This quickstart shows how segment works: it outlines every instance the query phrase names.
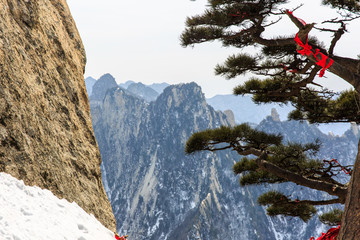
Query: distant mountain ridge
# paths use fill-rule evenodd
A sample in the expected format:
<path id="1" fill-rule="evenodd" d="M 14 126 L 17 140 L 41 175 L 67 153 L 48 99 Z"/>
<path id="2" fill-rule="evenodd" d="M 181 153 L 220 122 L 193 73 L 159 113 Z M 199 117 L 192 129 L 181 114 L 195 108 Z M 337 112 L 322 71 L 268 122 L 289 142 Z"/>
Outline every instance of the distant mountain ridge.
<path id="1" fill-rule="evenodd" d="M 156 99 L 159 95 L 159 93 L 152 88 L 145 85 L 141 83 L 133 83 L 129 85 L 126 90 L 134 94 L 147 101 L 148 102 L 155 101 Z"/>
<path id="2" fill-rule="evenodd" d="M 147 101 L 148 102 L 154 101 L 163 91 L 167 87 L 171 85 L 164 83 L 157 83 L 146 85 L 140 82 L 135 82 L 130 80 L 124 83 L 117 84 L 114 77 L 110 74 L 105 74 L 97 80 L 91 77 L 88 77 L 85 79 L 86 87 L 88 94 L 92 99 L 90 100 L 98 100 L 102 98 L 97 96 L 99 95 L 104 96 L 107 90 L 118 86 Z M 96 92 L 92 94 L 93 88 L 96 83 L 99 84 L 105 84 L 102 86 L 95 86 L 96 91 L 103 91 L 100 93 Z"/>
<path id="3" fill-rule="evenodd" d="M 223 112 L 230 110 L 233 112 L 236 124 L 247 122 L 253 125 L 259 124 L 265 117 L 271 113 L 271 109 L 275 108 L 279 114 L 280 120 L 285 121 L 289 112 L 294 109 L 292 106 L 273 103 L 257 105 L 251 99 L 251 95 L 238 96 L 230 94 L 228 95 L 217 95 L 211 98 L 206 99 L 207 103 L 212 106 L 215 110 L 219 110 Z M 167 86 L 171 86 L 167 83 L 156 83 L 148 85 L 139 82 L 137 83 L 133 81 L 126 81 L 128 82 L 118 84 L 119 86 L 146 100 L 147 102 L 154 101 L 163 91 Z M 316 126 L 325 134 L 331 133 L 332 134 L 342 136 L 350 127 L 350 123 L 332 123 L 330 124 L 320 124 Z M 91 94 L 93 84 L 86 80 L 88 93 Z M 88 77 L 91 81 L 94 78 Z M 153 91 L 151 89 L 155 90 L 157 94 Z"/>
<path id="4" fill-rule="evenodd" d="M 217 110 L 226 111 L 224 110 L 230 109 L 234 112 L 235 118 L 237 123 L 241 123 L 246 122 L 258 124 L 268 115 L 269 115 L 272 108 L 276 108 L 276 109 L 280 116 L 280 120 L 286 120 L 288 113 L 294 108 L 290 106 L 275 104 L 276 103 L 268 104 L 256 105 L 252 100 L 250 95 L 239 96 L 233 95 L 218 95 L 207 99 L 207 102 Z"/>
<path id="5" fill-rule="evenodd" d="M 91 104 L 94 129 L 103 161 L 102 168 L 105 187 L 115 213 L 120 231 L 129 233 L 133 239 L 167 239 L 175 240 L 192 239 L 267 240 L 308 239 L 312 236 L 320 235 L 327 228 L 314 217 L 307 225 L 295 219 L 281 217 L 271 218 L 266 215 L 264 209 L 256 205 L 256 197 L 269 186 L 240 187 L 231 169 L 234 162 L 240 157 L 229 150 L 214 154 L 206 152 L 188 156 L 184 154 L 184 144 L 189 136 L 194 132 L 204 129 L 233 124 L 229 114 L 224 114 L 208 105 L 200 87 L 192 83 L 169 86 L 156 99 L 150 103 L 120 87 L 108 88 L 100 105 Z M 271 115 L 259 122 L 257 128 L 269 132 L 279 132 L 283 134 L 285 141 L 295 141 L 308 142 L 318 138 L 324 143 L 319 156 L 324 159 L 337 158 L 343 164 L 351 163 L 355 157 L 359 135 L 357 126 L 353 126 L 341 138 L 322 133 L 316 126 L 294 121 L 281 121 L 274 110 Z M 284 190 L 289 194 L 297 193 L 299 198 L 323 196 L 320 192 L 302 191 L 293 184 L 272 185 L 271 188 Z M 243 232 L 239 237 L 239 228 Z"/>
<path id="6" fill-rule="evenodd" d="M 97 101 L 102 101 L 104 96 L 106 93 L 106 91 L 110 89 L 118 86 L 116 82 L 114 77 L 110 74 L 104 74 L 93 84 L 92 89 L 92 93 L 89 97 L 90 101 L 94 100 Z"/>
<path id="7" fill-rule="evenodd" d="M 201 214 L 200 207 L 202 201 L 217 201 L 217 193 L 222 190 L 218 187 L 216 170 L 211 164 L 201 161 L 195 161 L 194 157 L 185 156 L 183 148 L 186 140 L 194 130 L 217 127 L 228 123 L 224 114 L 215 111 L 206 104 L 204 95 L 195 83 L 173 86 L 168 86 L 155 102 L 148 103 L 127 93 L 125 89 L 115 88 L 108 90 L 102 105 L 93 110 L 95 115 L 94 128 L 102 155 L 103 163 L 102 167 L 109 197 L 114 203 L 115 215 L 119 216 L 118 220 L 121 232 L 129 232 L 131 237 L 138 239 L 176 239 L 168 236 L 178 233 L 182 236 L 203 235 L 205 230 L 204 225 L 198 234 L 194 228 L 187 229 L 188 224 L 182 225 L 187 218 L 191 227 L 194 223 L 195 219 L 200 216 L 206 218 L 205 213 Z M 209 177 L 213 175 L 214 179 L 186 176 L 189 171 L 197 175 L 202 172 Z M 220 204 L 210 207 L 213 211 L 218 212 Z M 206 219 L 196 224 L 206 225 Z M 193 212 L 193 217 L 189 217 L 189 212 Z M 202 192 L 196 189 L 209 189 Z M 120 179 L 127 179 L 126 183 Z M 187 124 L 191 122 L 195 124 Z"/>
<path id="8" fill-rule="evenodd" d="M 287 120 L 287 117 L 290 111 L 294 109 L 292 106 L 288 105 L 272 103 L 266 104 L 262 104 L 258 105 L 253 102 L 250 95 L 239 96 L 233 95 L 217 95 L 213 97 L 208 99 L 207 98 L 207 102 L 217 110 L 224 111 L 230 109 L 234 113 L 235 119 L 238 124 L 245 122 L 259 124 L 265 117 L 271 113 L 271 109 L 276 109 L 279 114 L 280 120 L 285 121 Z M 316 126 L 323 132 L 327 134 L 330 132 L 336 135 L 342 136 L 341 135 L 350 128 L 350 123 L 334 123 L 330 124 L 320 124 Z"/>

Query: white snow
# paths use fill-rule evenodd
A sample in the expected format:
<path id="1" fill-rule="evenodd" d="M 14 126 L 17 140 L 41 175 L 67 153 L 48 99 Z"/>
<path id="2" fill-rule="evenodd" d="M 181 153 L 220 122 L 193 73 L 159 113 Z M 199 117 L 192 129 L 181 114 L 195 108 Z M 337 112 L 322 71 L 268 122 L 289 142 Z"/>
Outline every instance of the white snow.
<path id="1" fill-rule="evenodd" d="M 0 173 L 0 240 L 67 240 L 114 240 L 115 238 L 113 233 L 102 225 L 94 216 L 88 214 L 75 203 L 71 203 L 63 199 L 59 199 L 47 190 L 43 190 L 38 187 L 33 187 L 25 186 L 23 182 L 5 173 Z"/>

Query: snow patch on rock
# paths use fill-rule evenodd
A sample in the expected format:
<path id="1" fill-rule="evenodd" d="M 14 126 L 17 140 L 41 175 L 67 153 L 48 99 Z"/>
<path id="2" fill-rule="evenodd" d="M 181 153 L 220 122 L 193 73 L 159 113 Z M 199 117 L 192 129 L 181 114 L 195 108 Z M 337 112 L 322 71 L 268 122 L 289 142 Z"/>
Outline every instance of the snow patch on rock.
<path id="1" fill-rule="evenodd" d="M 82 240 L 114 240 L 114 234 L 100 223 L 94 216 L 87 213 L 75 203 L 71 203 L 64 199 L 60 199 L 55 196 L 50 191 L 41 189 L 35 186 L 31 187 L 24 184 L 22 180 L 18 180 L 10 175 L 5 173 L 0 173 L 0 239 L 12 240 L 16 239 L 39 240 L 43 239 Z"/>

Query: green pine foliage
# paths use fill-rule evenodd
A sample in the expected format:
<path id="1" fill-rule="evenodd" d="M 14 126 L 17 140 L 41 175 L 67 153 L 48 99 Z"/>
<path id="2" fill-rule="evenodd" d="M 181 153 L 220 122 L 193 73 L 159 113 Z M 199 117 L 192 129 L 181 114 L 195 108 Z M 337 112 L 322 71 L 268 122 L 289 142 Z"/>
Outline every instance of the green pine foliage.
<path id="1" fill-rule="evenodd" d="M 332 211 L 325 213 L 319 216 L 320 221 L 325 224 L 335 226 L 340 224 L 343 212 L 343 210 L 339 209 L 333 209 Z"/>
<path id="2" fill-rule="evenodd" d="M 184 47 L 211 41 L 220 41 L 224 47 L 238 48 L 240 53 L 230 55 L 223 64 L 218 64 L 215 68 L 215 73 L 229 79 L 235 78 L 250 73 L 250 77 L 234 89 L 234 94 L 238 95 L 251 94 L 254 102 L 258 104 L 274 102 L 281 104 L 292 104 L 295 108 L 288 117 L 295 120 L 306 120 L 311 123 L 354 122 L 360 123 L 360 99 L 358 91 L 350 90 L 337 93 L 320 86 L 315 80 L 322 68 L 315 63 L 319 60 L 298 53 L 299 47 L 294 40 L 296 32 L 266 38 L 264 33 L 267 27 L 274 25 L 284 17 L 289 18 L 298 29 L 298 36 L 310 45 L 314 54 L 321 53 L 337 62 L 337 67 L 331 69 L 336 74 L 351 83 L 359 72 L 359 59 L 342 58 L 334 55 L 334 49 L 338 41 L 346 31 L 346 25 L 351 21 L 360 17 L 360 2 L 356 1 L 323 0 L 323 4 L 338 9 L 339 18 L 327 20 L 325 27 L 321 23 L 304 25 L 295 17 L 283 8 L 287 0 L 208 0 L 208 9 L 202 14 L 187 18 L 185 31 L 181 34 L 181 43 Z M 281 135 L 273 135 L 252 129 L 247 123 L 232 127 L 222 127 L 193 134 L 186 143 L 185 150 L 188 154 L 205 150 L 213 152 L 226 149 L 234 150 L 243 157 L 233 167 L 234 173 L 239 175 L 241 186 L 258 184 L 277 183 L 292 181 L 298 184 L 325 192 L 339 198 L 328 200 L 316 201 L 292 199 L 279 192 L 270 191 L 259 197 L 258 203 L 267 207 L 268 214 L 272 216 L 280 214 L 288 216 L 297 216 L 306 222 L 317 212 L 314 206 L 345 202 L 347 186 L 335 180 L 336 170 L 333 165 L 328 166 L 314 157 L 320 146 L 320 142 L 305 144 L 283 143 Z M 312 34 L 312 28 L 333 33 L 333 37 L 324 43 Z M 251 54 L 245 53 L 244 49 L 251 46 Z M 323 218 L 328 219 L 339 214 L 333 213 Z M 323 220 L 328 224 L 338 220 Z"/>
<path id="3" fill-rule="evenodd" d="M 256 68 L 258 64 L 257 59 L 253 57 L 248 54 L 240 54 L 236 55 L 233 55 L 228 58 L 224 64 L 225 65 L 217 65 L 215 68 L 215 73 L 218 75 L 224 75 L 227 79 L 233 78 L 238 75 L 245 74 L 249 69 Z"/>
<path id="4" fill-rule="evenodd" d="M 269 40 L 262 39 L 262 34 L 265 30 L 266 26 L 274 24 L 285 13 L 280 6 L 288 1 L 269 0 L 265 1 L 247 1 L 243 0 L 233 1 L 209 1 L 208 9 L 202 14 L 187 18 L 186 23 L 187 27 L 181 36 L 181 42 L 183 46 L 192 46 L 199 43 L 218 40 L 226 47 L 230 46 L 242 49 L 248 46 L 255 46 L 259 51 L 252 54 L 243 53 L 230 55 L 223 64 L 218 64 L 215 68 L 215 73 L 229 79 L 248 73 L 251 73 L 262 77 L 253 77 L 233 90 L 235 94 L 253 94 L 253 98 L 256 103 L 264 103 L 275 102 L 292 104 L 296 109 L 289 117 L 296 120 L 308 120 L 312 123 L 347 122 L 360 122 L 360 103 L 358 94 L 353 91 L 348 91 L 338 94 L 320 86 L 314 80 L 321 68 L 304 56 L 297 53 L 297 46 L 294 41 L 295 34 L 289 36 L 285 35 L 277 36 Z M 347 22 L 354 18 L 359 11 L 359 3 L 355 1 L 323 1 L 323 4 L 338 8 L 346 12 L 341 15 Z M 313 36 L 309 36 L 307 41 L 311 47 L 327 55 L 326 45 Z M 333 20 L 333 24 L 340 24 L 339 20 Z"/>
<path id="5" fill-rule="evenodd" d="M 261 131 L 256 130 L 251 128 L 248 124 L 243 124 L 233 127 L 229 127 L 225 126 L 215 129 L 211 129 L 200 132 L 194 133 L 188 140 L 185 147 L 185 153 L 192 153 L 197 151 L 208 150 L 212 151 L 229 148 L 236 146 L 238 151 L 244 151 L 253 148 L 260 149 L 261 145 L 278 145 L 282 142 L 282 137 L 277 134 L 267 134 Z M 238 143 L 245 143 L 242 145 Z M 228 145 L 224 145 L 225 142 Z"/>
<path id="6" fill-rule="evenodd" d="M 326 182 L 331 184 L 335 183 L 338 184 L 332 177 L 331 168 L 325 167 L 324 162 L 312 157 L 314 157 L 320 148 L 320 142 L 316 141 L 313 143 L 302 144 L 298 143 L 291 143 L 283 144 L 281 135 L 268 134 L 252 128 L 247 124 L 243 124 L 233 127 L 227 127 L 223 126 L 216 129 L 210 129 L 200 132 L 194 133 L 187 141 L 185 151 L 189 154 L 202 150 L 217 151 L 227 149 L 235 150 L 239 154 L 243 156 L 233 167 L 233 172 L 240 176 L 240 186 L 264 184 L 290 182 L 287 178 L 280 177 L 264 169 L 258 164 L 258 159 L 263 157 L 267 162 L 298 176 L 303 176 L 309 179 Z M 280 214 L 288 216 L 297 216 L 307 222 L 316 212 L 316 207 L 307 201 L 292 200 L 278 192 L 270 191 L 260 196 L 258 200 L 259 204 L 267 207 L 268 214 L 272 216 Z"/>
<path id="7" fill-rule="evenodd" d="M 303 95 L 294 102 L 297 107 L 294 111 L 290 113 L 289 118 L 296 120 L 308 120 L 312 123 L 318 123 L 341 122 L 348 122 L 350 121 L 360 123 L 360 102 L 359 95 L 353 90 L 348 90 L 342 92 L 338 97 L 334 99 L 321 97 L 319 94 L 311 94 L 303 93 Z"/>
<path id="8" fill-rule="evenodd" d="M 258 197 L 258 203 L 263 206 L 268 206 L 267 210 L 267 214 L 270 216 L 282 215 L 289 216 L 293 216 L 299 217 L 305 222 L 312 218 L 317 211 L 315 207 L 309 204 L 299 202 L 298 200 L 293 201 L 283 194 L 277 191 L 270 191 Z"/>
<path id="9" fill-rule="evenodd" d="M 325 5 L 329 5 L 333 7 L 333 8 L 340 9 L 344 9 L 353 12 L 360 12 L 360 2 L 355 0 L 324 0 L 321 2 Z"/>
<path id="10" fill-rule="evenodd" d="M 286 180 L 282 178 L 280 178 L 266 171 L 261 170 L 254 159 L 250 159 L 246 157 L 245 157 L 233 165 L 233 170 L 234 174 L 239 175 L 241 176 L 239 180 L 241 186 L 250 185 L 254 185 L 268 183 L 276 183 L 285 182 Z"/>

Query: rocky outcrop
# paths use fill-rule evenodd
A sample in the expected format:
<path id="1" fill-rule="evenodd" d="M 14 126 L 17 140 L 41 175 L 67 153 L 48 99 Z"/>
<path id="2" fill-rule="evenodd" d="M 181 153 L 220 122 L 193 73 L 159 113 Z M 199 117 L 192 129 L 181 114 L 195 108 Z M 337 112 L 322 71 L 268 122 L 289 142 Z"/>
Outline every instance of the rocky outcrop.
<path id="1" fill-rule="evenodd" d="M 273 121 L 281 122 L 280 121 L 280 116 L 277 111 L 276 108 L 272 108 L 271 111 L 271 117 Z"/>
<path id="2" fill-rule="evenodd" d="M 103 188 L 100 169 L 100 155 L 92 129 L 89 104 L 83 76 L 86 59 L 84 49 L 79 35 L 65 0 L 40 0 L 34 1 L 0 0 L 0 134 L 0 170 L 8 173 L 22 180 L 29 185 L 36 185 L 50 190 L 59 197 L 76 202 L 86 211 L 95 215 L 104 225 L 113 230 L 115 229 L 115 222 L 110 205 Z"/>
<path id="3" fill-rule="evenodd" d="M 126 233 L 133 239 L 143 240 L 224 239 L 238 239 L 238 229 L 245 229 L 242 236 L 247 239 L 274 239 L 274 237 L 261 219 L 266 219 L 265 212 L 259 207 L 254 210 L 248 207 L 254 198 L 248 191 L 241 189 L 231 170 L 235 158 L 232 152 L 221 152 L 214 154 L 204 152 L 193 155 L 185 155 L 184 148 L 185 142 L 194 132 L 231 124 L 227 116 L 208 105 L 200 87 L 194 83 L 168 86 L 155 101 L 149 103 L 119 87 L 108 90 L 101 104 L 92 109 L 94 129 L 103 161 L 102 166 L 104 183 L 118 222 L 119 232 Z M 256 229 L 258 238 L 249 237 Z M 252 222 L 252 218 L 260 220 Z"/>
<path id="4" fill-rule="evenodd" d="M 109 74 L 105 74 L 99 78 L 100 79 L 96 81 L 92 87 L 92 92 L 90 98 L 91 101 L 102 101 L 107 91 L 110 89 L 118 86 L 113 76 Z"/>

